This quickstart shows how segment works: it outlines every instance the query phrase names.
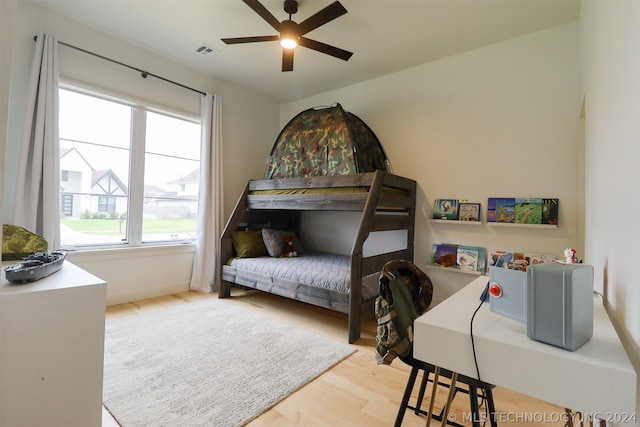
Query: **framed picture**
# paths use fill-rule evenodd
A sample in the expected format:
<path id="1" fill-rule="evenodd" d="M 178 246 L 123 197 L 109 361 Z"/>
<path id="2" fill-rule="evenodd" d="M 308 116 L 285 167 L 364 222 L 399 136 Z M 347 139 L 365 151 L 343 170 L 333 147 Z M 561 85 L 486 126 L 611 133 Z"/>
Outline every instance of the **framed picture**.
<path id="1" fill-rule="evenodd" d="M 471 203 L 463 202 L 459 204 L 459 221 L 480 221 L 480 210 L 481 206 L 480 203 Z"/>

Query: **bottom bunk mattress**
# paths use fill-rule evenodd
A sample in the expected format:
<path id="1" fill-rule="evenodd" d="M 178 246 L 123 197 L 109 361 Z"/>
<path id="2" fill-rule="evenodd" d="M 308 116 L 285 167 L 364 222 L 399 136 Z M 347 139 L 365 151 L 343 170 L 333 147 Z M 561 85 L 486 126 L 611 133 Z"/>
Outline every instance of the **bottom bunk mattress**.
<path id="1" fill-rule="evenodd" d="M 350 271 L 351 261 L 350 256 L 324 253 L 310 253 L 306 252 L 301 256 L 285 258 L 266 257 L 246 258 L 233 258 L 227 263 L 231 268 L 223 268 L 223 279 L 242 285 L 243 275 L 250 281 L 251 273 L 272 278 L 281 282 L 290 282 L 347 294 L 350 292 Z M 375 273 L 362 279 L 362 290 L 363 300 L 368 300 L 376 297 L 379 293 L 379 274 Z"/>

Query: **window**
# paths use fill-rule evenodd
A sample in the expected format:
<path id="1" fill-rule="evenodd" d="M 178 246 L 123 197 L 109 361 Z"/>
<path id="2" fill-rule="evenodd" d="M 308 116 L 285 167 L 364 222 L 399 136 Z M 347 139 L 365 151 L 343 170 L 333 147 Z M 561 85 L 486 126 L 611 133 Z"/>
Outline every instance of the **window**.
<path id="1" fill-rule="evenodd" d="M 173 241 L 195 240 L 199 189 L 200 125 L 196 119 L 178 115 L 122 99 L 100 94 L 83 92 L 70 87 L 61 87 L 59 117 L 61 186 L 61 238 L 63 246 L 105 245 L 122 244 L 135 245 Z"/>
<path id="2" fill-rule="evenodd" d="M 98 196 L 98 212 L 116 212 L 116 198 L 114 197 Z"/>

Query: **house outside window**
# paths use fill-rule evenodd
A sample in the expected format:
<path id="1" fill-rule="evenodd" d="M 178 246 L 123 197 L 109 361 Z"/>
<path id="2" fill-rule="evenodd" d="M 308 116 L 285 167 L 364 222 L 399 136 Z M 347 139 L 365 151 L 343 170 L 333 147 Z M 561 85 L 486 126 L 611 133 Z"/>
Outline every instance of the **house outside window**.
<path id="1" fill-rule="evenodd" d="M 62 216 L 71 216 L 73 212 L 73 196 L 68 194 L 61 194 L 60 203 Z"/>
<path id="2" fill-rule="evenodd" d="M 99 196 L 98 199 L 98 212 L 115 212 L 116 210 L 116 198 L 114 197 Z"/>
<path id="3" fill-rule="evenodd" d="M 162 110 L 134 101 L 88 91 L 62 84 L 59 93 L 59 124 L 61 187 L 60 193 L 61 211 L 61 238 L 63 247 L 129 245 L 133 246 L 195 240 L 198 208 L 200 145 L 200 119 Z"/>

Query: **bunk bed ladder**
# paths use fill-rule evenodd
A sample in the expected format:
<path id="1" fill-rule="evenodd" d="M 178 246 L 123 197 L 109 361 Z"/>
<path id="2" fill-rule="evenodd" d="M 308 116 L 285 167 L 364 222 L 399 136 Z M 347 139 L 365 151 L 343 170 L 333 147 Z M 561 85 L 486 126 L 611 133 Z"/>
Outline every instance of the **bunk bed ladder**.
<path id="1" fill-rule="evenodd" d="M 362 301 L 362 278 L 380 271 L 386 262 L 395 259 L 405 259 L 413 262 L 414 251 L 416 182 L 408 179 L 396 184 L 403 191 L 407 200 L 405 211 L 407 215 L 383 215 L 378 212 L 381 193 L 385 184 L 394 187 L 393 176 L 383 171 L 376 171 L 370 186 L 369 194 L 362 213 L 360 225 L 351 253 L 351 287 L 350 292 L 348 326 L 349 343 L 353 343 L 360 338 L 362 320 L 373 317 L 373 304 Z M 372 231 L 407 230 L 407 248 L 368 257 L 363 257 L 363 246 Z"/>

